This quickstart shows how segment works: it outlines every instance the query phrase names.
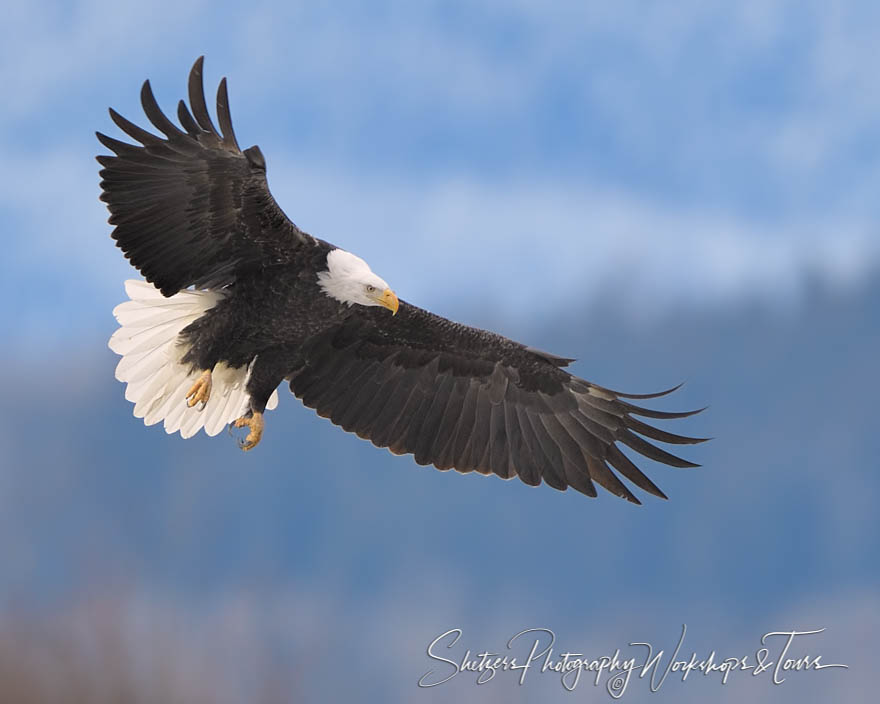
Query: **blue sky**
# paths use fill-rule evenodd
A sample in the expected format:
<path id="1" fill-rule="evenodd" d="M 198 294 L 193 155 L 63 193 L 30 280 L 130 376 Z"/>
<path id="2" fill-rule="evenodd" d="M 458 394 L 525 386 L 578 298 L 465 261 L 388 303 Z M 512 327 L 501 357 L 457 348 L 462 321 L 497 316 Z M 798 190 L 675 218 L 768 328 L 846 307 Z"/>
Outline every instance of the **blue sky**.
<path id="1" fill-rule="evenodd" d="M 6 331 L 1 436 L 9 463 L 0 472 L 0 636 L 23 595 L 56 595 L 63 605 L 45 618 L 88 643 L 94 622 L 117 622 L 143 677 L 160 652 L 173 652 L 181 673 L 239 702 L 279 648 L 297 663 L 300 692 L 358 696 L 358 679 L 337 676 L 332 654 L 351 647 L 353 673 L 377 686 L 376 701 L 408 701 L 425 666 L 427 636 L 458 625 L 469 629 L 475 647 L 499 646 L 519 626 L 556 625 L 565 643 L 598 651 L 636 637 L 668 642 L 687 619 L 696 644 L 737 652 L 753 649 L 761 628 L 829 626 L 821 651 L 843 654 L 854 667 L 845 677 L 804 677 L 794 687 L 671 685 L 653 701 L 855 700 L 866 687 L 877 611 L 876 516 L 875 350 L 880 349 L 876 276 L 880 262 L 880 101 L 875 68 L 880 6 L 869 2 L 535 2 L 528 0 L 234 3 L 181 0 L 130 2 L 19 3 L 7 9 L 0 30 L 0 226 L 7 242 L 0 270 L 0 323 Z M 131 419 L 105 343 L 115 326 L 111 313 L 133 271 L 112 243 L 98 187 L 95 129 L 118 136 L 106 108 L 144 124 L 137 94 L 146 77 L 169 114 L 184 94 L 189 67 L 204 53 L 208 90 L 227 75 L 234 123 L 241 144 L 262 146 L 275 199 L 302 228 L 359 254 L 406 299 L 440 313 L 580 358 L 575 372 L 609 385 L 643 392 L 688 379 L 670 407 L 713 405 L 685 429 L 719 438 L 692 451 L 707 468 L 687 475 L 653 467 L 650 474 L 673 499 L 638 508 L 478 478 L 417 470 L 316 419 L 285 394 L 257 459 L 234 453 L 228 438 L 179 440 Z M 523 555 L 480 530 L 520 525 L 524 517 L 603 535 L 582 556 L 567 545 L 547 548 L 531 533 Z M 425 699 L 551 701 L 560 688 L 475 687 L 462 679 Z M 646 535 L 663 541 L 662 550 L 645 551 Z M 47 424 L 58 444 L 41 442 Z"/>
<path id="2" fill-rule="evenodd" d="M 205 53 L 208 84 L 228 75 L 234 119 L 241 141 L 260 144 L 269 161 L 271 187 L 280 203 L 303 228 L 363 255 L 406 299 L 462 317 L 488 309 L 513 320 L 574 298 L 592 302 L 612 287 L 624 309 L 653 315 L 675 305 L 721 306 L 750 296 L 783 308 L 799 300 L 805 281 L 814 276 L 844 288 L 866 277 L 878 261 L 878 112 L 872 56 L 877 9 L 870 3 L 769 2 L 644 4 L 496 2 L 258 3 L 253 6 L 203 2 L 115 3 L 97 1 L 60 5 L 35 3 L 15 7 L 3 25 L 0 74 L 7 97 L 0 119 L 0 159 L 4 163 L 0 221 L 10 236 L 1 293 L 17 302 L 0 313 L 23 331 L 13 353 L 24 358 L 46 341 L 76 338 L 76 329 L 105 330 L 110 322 L 101 312 L 119 298 L 128 267 L 107 241 L 106 212 L 97 200 L 94 129 L 114 131 L 105 109 L 110 105 L 139 121 L 139 83 L 149 76 L 162 105 L 172 112 L 194 57 Z M 466 272 L 474 287 L 449 286 L 449 269 Z"/>

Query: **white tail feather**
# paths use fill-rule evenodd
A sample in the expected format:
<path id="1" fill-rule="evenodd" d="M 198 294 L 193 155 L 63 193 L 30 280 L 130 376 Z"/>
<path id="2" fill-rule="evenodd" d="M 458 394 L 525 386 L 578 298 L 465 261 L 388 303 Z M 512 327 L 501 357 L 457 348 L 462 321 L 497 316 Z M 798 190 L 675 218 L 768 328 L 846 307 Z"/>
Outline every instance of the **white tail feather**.
<path id="1" fill-rule="evenodd" d="M 147 426 L 163 420 L 166 433 L 180 432 L 183 438 L 191 437 L 203 428 L 210 437 L 218 434 L 224 427 L 244 414 L 248 408 L 247 384 L 253 364 L 236 369 L 219 362 L 212 371 L 212 388 L 210 398 L 200 411 L 198 407 L 188 408 L 185 395 L 201 373 L 180 362 L 186 351 L 179 343 L 178 335 L 186 327 L 216 305 L 224 296 L 223 292 L 183 290 L 167 299 L 151 284 L 144 281 L 127 280 L 124 287 L 130 300 L 116 306 L 113 313 L 121 327 L 109 339 L 109 348 L 122 357 L 116 369 L 116 378 L 127 384 L 125 398 L 135 404 L 134 415 L 143 419 Z M 265 408 L 272 411 L 278 404 L 277 390 L 273 392 Z"/>

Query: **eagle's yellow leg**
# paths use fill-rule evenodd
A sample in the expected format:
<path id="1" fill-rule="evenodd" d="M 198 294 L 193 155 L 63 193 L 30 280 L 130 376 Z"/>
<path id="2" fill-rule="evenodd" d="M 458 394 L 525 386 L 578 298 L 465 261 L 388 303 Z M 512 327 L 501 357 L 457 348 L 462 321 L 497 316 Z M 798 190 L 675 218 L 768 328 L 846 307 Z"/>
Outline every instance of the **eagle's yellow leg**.
<path id="1" fill-rule="evenodd" d="M 251 450 L 260 442 L 263 432 L 264 427 L 263 414 L 255 412 L 242 417 L 233 422 L 233 426 L 237 428 L 248 427 L 250 431 L 244 442 L 240 444 L 241 449 L 245 451 Z"/>
<path id="2" fill-rule="evenodd" d="M 192 407 L 199 403 L 203 403 L 201 410 L 204 408 L 210 398 L 212 387 L 212 376 L 210 370 L 204 370 L 186 394 L 187 403 L 188 407 Z"/>

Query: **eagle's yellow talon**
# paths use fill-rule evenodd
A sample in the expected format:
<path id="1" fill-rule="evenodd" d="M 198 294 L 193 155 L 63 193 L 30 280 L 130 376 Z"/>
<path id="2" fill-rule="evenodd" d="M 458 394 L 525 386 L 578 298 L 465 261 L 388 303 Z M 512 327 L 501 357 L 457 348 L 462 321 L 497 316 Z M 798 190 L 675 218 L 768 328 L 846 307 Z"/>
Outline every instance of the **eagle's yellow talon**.
<path id="1" fill-rule="evenodd" d="M 253 449 L 260 442 L 263 432 L 264 427 L 263 414 L 254 412 L 249 416 L 243 416 L 233 422 L 232 425 L 237 428 L 248 427 L 250 431 L 248 435 L 244 441 L 240 443 L 240 447 L 244 452 Z"/>
<path id="2" fill-rule="evenodd" d="M 212 387 L 212 378 L 210 370 L 205 370 L 199 377 L 186 394 L 187 404 L 189 408 L 193 407 L 199 403 L 203 403 L 201 410 L 205 407 L 210 398 Z"/>

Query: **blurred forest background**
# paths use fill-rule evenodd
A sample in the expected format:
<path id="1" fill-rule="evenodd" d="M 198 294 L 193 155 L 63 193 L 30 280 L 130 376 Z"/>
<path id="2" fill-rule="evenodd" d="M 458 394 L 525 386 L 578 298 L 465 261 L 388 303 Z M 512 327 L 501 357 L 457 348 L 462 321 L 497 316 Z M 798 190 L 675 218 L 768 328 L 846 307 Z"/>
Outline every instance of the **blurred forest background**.
<path id="1" fill-rule="evenodd" d="M 552 628 L 562 648 L 599 656 L 641 640 L 672 651 L 686 622 L 686 652 L 753 655 L 766 631 L 828 629 L 804 643 L 804 651 L 850 668 L 794 673 L 780 686 L 765 676 L 670 678 L 655 695 L 637 679 L 623 698 L 661 702 L 810 702 L 867 700 L 880 610 L 878 359 L 880 348 L 880 101 L 873 61 L 880 9 L 867 2 L 636 3 L 430 2 L 257 3 L 250 8 L 196 1 L 127 4 L 86 1 L 18 5 L 0 28 L 0 74 L 6 97 L 0 116 L 0 226 L 5 234 L 0 289 L 0 384 L 0 700 L 12 702 L 216 702 L 377 701 L 549 702 L 609 696 L 586 679 L 570 694 L 555 677 L 500 674 L 483 686 L 469 673 L 429 690 L 415 684 L 431 668 L 426 645 L 448 629 L 462 628 L 461 649 L 504 651 L 506 640 L 524 628 Z M 113 245 L 98 190 L 96 128 L 115 135 L 105 107 L 144 123 L 136 96 L 145 77 L 169 112 L 184 94 L 187 71 L 205 53 L 207 86 L 226 74 L 238 140 L 266 153 L 273 194 L 300 227 L 359 254 L 405 298 L 439 313 L 577 360 L 574 373 L 612 388 L 643 393 L 687 381 L 662 409 L 710 408 L 668 429 L 715 439 L 682 453 L 705 466 L 683 471 L 643 463 L 670 499 L 633 507 L 602 491 L 599 498 L 425 468 L 372 446 L 314 416 L 285 391 L 256 452 L 242 454 L 228 435 L 183 441 L 133 418 L 105 342 L 116 327 L 110 312 L 134 273 Z"/>

